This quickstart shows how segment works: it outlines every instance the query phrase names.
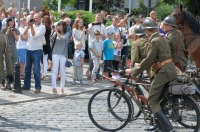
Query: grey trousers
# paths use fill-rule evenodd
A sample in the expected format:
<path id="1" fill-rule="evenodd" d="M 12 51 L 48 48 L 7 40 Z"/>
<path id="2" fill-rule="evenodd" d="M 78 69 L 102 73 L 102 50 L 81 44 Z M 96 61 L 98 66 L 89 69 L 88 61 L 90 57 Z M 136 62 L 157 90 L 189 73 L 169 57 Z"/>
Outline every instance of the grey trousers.
<path id="1" fill-rule="evenodd" d="M 82 81 L 83 75 L 83 67 L 81 67 L 73 66 L 74 71 L 73 78 L 75 80 L 77 80 Z"/>

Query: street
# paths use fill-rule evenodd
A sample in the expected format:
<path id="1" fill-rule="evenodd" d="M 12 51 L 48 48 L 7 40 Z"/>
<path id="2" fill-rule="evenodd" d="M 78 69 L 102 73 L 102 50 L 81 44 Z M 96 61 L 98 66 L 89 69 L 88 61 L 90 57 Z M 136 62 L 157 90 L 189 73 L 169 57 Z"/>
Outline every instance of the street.
<path id="1" fill-rule="evenodd" d="M 92 93 L 88 93 L 86 94 L 82 94 L 74 96 L 68 96 L 56 99 L 39 100 L 37 101 L 22 103 L 7 105 L 1 105 L 0 110 L 0 131 L 3 132 L 54 132 L 58 131 L 67 132 L 98 132 L 102 131 L 94 126 L 90 120 L 87 111 L 87 106 L 90 96 L 91 98 Z M 132 131 L 139 132 L 143 131 L 143 127 L 146 125 L 142 119 L 134 122 L 129 123 L 121 132 L 127 132 Z"/>
<path id="2" fill-rule="evenodd" d="M 99 129 L 90 121 L 87 110 L 89 99 L 92 96 L 93 92 L 81 94 L 80 95 L 68 96 L 63 97 L 54 99 L 47 99 L 29 102 L 12 104 L 8 105 L 1 105 L 0 110 L 0 132 L 61 132 L 99 132 L 103 131 Z M 149 126 L 140 118 L 144 117 L 141 115 L 139 119 L 135 121 L 130 122 L 125 128 L 118 132 L 141 132 L 145 130 L 143 129 Z M 179 132 L 189 132 L 183 128 Z"/>

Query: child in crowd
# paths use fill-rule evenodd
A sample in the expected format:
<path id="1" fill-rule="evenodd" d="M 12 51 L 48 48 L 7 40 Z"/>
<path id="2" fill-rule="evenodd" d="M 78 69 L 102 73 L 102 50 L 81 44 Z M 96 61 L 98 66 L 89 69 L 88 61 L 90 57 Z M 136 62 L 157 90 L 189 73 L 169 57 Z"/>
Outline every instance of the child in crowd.
<path id="1" fill-rule="evenodd" d="M 71 84 L 76 85 L 76 80 L 79 81 L 80 81 L 80 85 L 83 85 L 83 80 L 82 82 L 83 74 L 83 66 L 85 53 L 84 52 L 82 49 L 82 44 L 81 42 L 77 42 L 76 45 L 76 50 L 74 51 L 73 64 L 74 73 L 73 76 L 73 83 Z"/>
<path id="2" fill-rule="evenodd" d="M 108 38 L 103 42 L 103 56 L 104 64 L 103 75 L 108 76 L 110 75 L 108 67 L 112 68 L 113 67 L 114 51 L 113 38 L 113 34 L 115 34 L 111 31 L 108 31 L 107 34 L 108 34 Z"/>
<path id="3" fill-rule="evenodd" d="M 92 57 L 94 67 L 93 68 L 91 78 L 93 83 L 97 82 L 96 81 L 96 73 L 100 65 L 101 57 L 102 57 L 103 43 L 100 38 L 101 36 L 100 32 L 98 30 L 94 32 L 95 38 L 96 39 L 93 39 L 90 45 L 89 46 L 89 47 L 91 51 L 91 59 Z"/>
<path id="4" fill-rule="evenodd" d="M 120 33 L 116 33 L 115 36 L 115 41 L 113 41 L 114 47 L 114 55 L 113 68 L 116 70 L 118 70 L 118 66 L 119 62 L 121 59 L 121 51 L 123 47 L 123 43 L 121 37 L 120 38 Z M 119 79 L 119 75 L 118 75 L 115 73 L 113 73 L 112 76 L 113 79 Z"/>

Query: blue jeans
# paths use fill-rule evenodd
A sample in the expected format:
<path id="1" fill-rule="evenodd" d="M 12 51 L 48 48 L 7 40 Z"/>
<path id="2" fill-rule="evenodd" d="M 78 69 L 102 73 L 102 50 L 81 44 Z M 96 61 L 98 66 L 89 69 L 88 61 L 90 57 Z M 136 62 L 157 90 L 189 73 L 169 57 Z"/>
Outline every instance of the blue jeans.
<path id="1" fill-rule="evenodd" d="M 22 87 L 29 89 L 31 86 L 31 78 L 32 64 L 33 66 L 33 70 L 35 82 L 35 89 L 40 90 L 41 88 L 41 64 L 40 66 L 41 58 L 43 53 L 42 50 L 35 50 L 33 51 L 27 50 L 26 57 L 25 67 L 25 71 L 24 86 Z"/>

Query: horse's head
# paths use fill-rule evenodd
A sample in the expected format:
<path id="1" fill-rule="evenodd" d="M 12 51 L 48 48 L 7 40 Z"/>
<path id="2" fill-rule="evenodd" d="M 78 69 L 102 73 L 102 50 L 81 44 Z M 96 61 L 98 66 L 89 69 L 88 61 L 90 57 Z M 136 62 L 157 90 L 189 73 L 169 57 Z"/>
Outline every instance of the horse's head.
<path id="1" fill-rule="evenodd" d="M 184 17 L 182 7 L 182 5 L 180 5 L 178 9 L 174 12 L 172 14 L 176 19 L 176 24 L 179 25 L 183 25 L 184 21 Z"/>

